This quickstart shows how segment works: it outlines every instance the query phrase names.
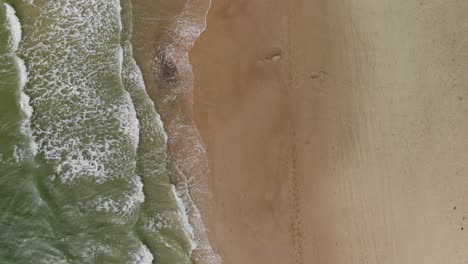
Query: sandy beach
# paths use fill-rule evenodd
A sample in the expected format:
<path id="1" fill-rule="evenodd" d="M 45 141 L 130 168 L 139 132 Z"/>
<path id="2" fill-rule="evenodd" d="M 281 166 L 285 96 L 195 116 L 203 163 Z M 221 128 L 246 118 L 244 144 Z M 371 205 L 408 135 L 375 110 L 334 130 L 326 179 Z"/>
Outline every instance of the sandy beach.
<path id="1" fill-rule="evenodd" d="M 214 200 L 205 220 L 211 242 L 226 264 L 300 263 L 361 264 L 468 263 L 468 184 L 466 154 L 468 143 L 467 103 L 468 37 L 468 3 L 464 1 L 397 1 L 305 0 L 279 1 L 214 0 L 207 20 L 207 28 L 190 53 L 195 75 L 194 106 L 196 123 L 206 146 L 211 173 L 207 179 Z"/>

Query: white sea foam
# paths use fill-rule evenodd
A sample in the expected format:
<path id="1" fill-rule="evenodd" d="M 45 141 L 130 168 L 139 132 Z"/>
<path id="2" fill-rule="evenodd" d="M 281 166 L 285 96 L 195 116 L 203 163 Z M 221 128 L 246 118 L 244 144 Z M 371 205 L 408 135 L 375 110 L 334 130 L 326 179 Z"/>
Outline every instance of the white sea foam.
<path id="1" fill-rule="evenodd" d="M 26 121 L 29 125 L 30 118 L 31 118 L 33 113 L 33 109 L 29 104 L 30 99 L 25 93 L 21 92 L 20 95 L 20 107 L 27 117 L 27 121 Z"/>
<path id="2" fill-rule="evenodd" d="M 107 254 L 111 254 L 112 250 L 112 248 L 107 245 L 98 243 L 98 242 L 91 240 L 90 240 L 85 243 L 84 248 L 80 253 L 82 259 L 96 259 L 97 256 L 101 253 Z"/>
<path id="3" fill-rule="evenodd" d="M 155 121 L 157 124 L 159 128 L 162 133 L 165 145 L 168 141 L 168 136 L 165 130 L 164 124 L 159 113 L 155 111 L 156 113 L 155 117 Z"/>
<path id="4" fill-rule="evenodd" d="M 34 263 L 43 264 L 70 264 L 70 262 L 63 256 L 59 256 L 47 255 L 47 256 L 40 259 L 35 259 L 36 262 Z"/>
<path id="5" fill-rule="evenodd" d="M 10 39 L 12 52 L 16 52 L 19 46 L 22 37 L 22 33 L 20 21 L 16 15 L 16 12 L 14 8 L 9 5 L 5 3 L 6 11 L 6 16 L 9 26 L 11 33 L 11 37 Z"/>
<path id="6" fill-rule="evenodd" d="M 24 155 L 23 151 L 19 147 L 15 145 L 13 151 L 13 157 L 15 161 L 15 162 L 19 162 L 23 160 Z"/>
<path id="7" fill-rule="evenodd" d="M 171 248 L 170 249 L 175 251 L 176 249 L 175 250 L 174 246 L 167 242 L 164 236 L 163 237 L 162 235 L 161 240 L 167 248 Z"/>
<path id="8" fill-rule="evenodd" d="M 80 252 L 80 258 L 86 261 L 80 262 L 81 263 L 96 263 L 96 259 L 100 259 L 99 256 L 115 256 L 121 254 L 121 259 L 118 259 L 118 263 L 135 264 L 151 264 L 154 258 L 150 251 L 144 244 L 140 242 L 136 245 L 128 245 L 133 249 L 127 253 L 127 252 L 116 252 L 112 245 L 107 242 L 98 241 L 90 239 L 83 246 L 83 248 Z M 47 264 L 55 264 L 55 262 L 51 262 Z M 126 253 L 124 256 L 122 253 Z M 72 262 L 76 264 L 76 261 Z"/>
<path id="9" fill-rule="evenodd" d="M 30 105 L 30 98 L 22 91 L 24 88 L 28 80 L 27 72 L 26 67 L 24 61 L 17 56 L 14 56 L 19 72 L 20 84 L 19 82 L 21 92 L 20 93 L 20 105 L 21 109 L 25 114 L 27 116 L 27 120 L 24 122 L 28 125 L 28 127 L 33 113 L 33 109 Z"/>
<path id="10" fill-rule="evenodd" d="M 151 253 L 149 249 L 144 245 L 141 245 L 141 246 L 137 252 L 132 256 L 132 258 L 128 264 L 151 264 L 153 261 L 154 257 Z"/>
<path id="11" fill-rule="evenodd" d="M 118 69 L 119 75 L 120 76 L 122 76 L 123 60 L 124 54 L 123 54 L 124 52 L 122 47 L 120 46 L 118 46 L 116 52 L 117 53 L 116 56 L 118 60 L 118 64 L 119 70 Z"/>
<path id="12" fill-rule="evenodd" d="M 124 91 L 123 97 L 124 97 L 124 105 L 117 110 L 115 118 L 119 120 L 120 128 L 121 132 L 126 135 L 132 142 L 136 156 L 136 151 L 138 147 L 139 141 L 139 121 L 137 117 L 136 111 L 130 95 L 127 91 Z"/>
<path id="13" fill-rule="evenodd" d="M 43 23 L 54 23 L 45 30 L 31 31 L 28 38 L 33 40 L 34 45 L 22 50 L 22 56 L 27 57 L 31 81 L 35 85 L 26 88 L 27 92 L 32 98 L 31 103 L 42 115 L 35 117 L 34 133 L 44 157 L 54 165 L 55 171 L 53 178 L 58 176 L 62 182 L 70 184 L 83 177 L 92 178 L 98 183 L 103 183 L 109 179 L 126 177 L 134 172 L 136 150 L 138 143 L 138 122 L 133 104 L 124 91 L 119 97 L 117 88 L 103 87 L 103 83 L 113 77 L 117 66 L 120 74 L 122 66 L 122 49 L 115 41 L 121 30 L 120 9 L 119 1 L 77 0 L 65 0 L 61 1 L 48 1 L 41 6 L 41 12 L 32 28 L 43 28 Z M 134 147 L 132 151 L 128 151 L 128 142 Z"/>
<path id="14" fill-rule="evenodd" d="M 191 246 L 191 250 L 190 255 L 197 247 L 197 241 L 195 240 L 195 236 L 194 229 L 190 223 L 189 220 L 189 216 L 186 209 L 185 205 L 183 201 L 179 195 L 175 186 L 171 184 L 171 189 L 174 196 L 177 204 L 178 212 L 182 225 L 187 237 L 190 238 Z"/>
<path id="15" fill-rule="evenodd" d="M 20 89 L 22 90 L 25 86 L 28 80 L 28 78 L 27 69 L 23 60 L 17 56 L 13 56 L 15 60 L 20 73 Z"/>
<path id="16" fill-rule="evenodd" d="M 172 220 L 160 214 L 155 214 L 155 215 L 146 219 L 145 218 L 145 222 L 144 226 L 146 230 L 154 231 L 158 231 L 162 229 L 171 229 L 175 226 Z"/>
<path id="17" fill-rule="evenodd" d="M 118 31 L 121 32 L 122 32 L 123 28 L 122 15 L 122 11 L 121 0 L 118 0 L 118 4 L 115 4 L 114 6 L 116 9 L 116 13 L 120 14 L 119 15 L 118 26 Z"/>
<path id="18" fill-rule="evenodd" d="M 131 184 L 134 185 L 134 190 L 121 194 L 120 193 L 114 196 L 102 196 L 96 199 L 95 203 L 93 206 L 98 212 L 113 213 L 119 215 L 129 215 L 135 213 L 138 208 L 140 204 L 144 202 L 145 198 L 143 190 L 143 184 L 138 176 L 136 177 Z"/>

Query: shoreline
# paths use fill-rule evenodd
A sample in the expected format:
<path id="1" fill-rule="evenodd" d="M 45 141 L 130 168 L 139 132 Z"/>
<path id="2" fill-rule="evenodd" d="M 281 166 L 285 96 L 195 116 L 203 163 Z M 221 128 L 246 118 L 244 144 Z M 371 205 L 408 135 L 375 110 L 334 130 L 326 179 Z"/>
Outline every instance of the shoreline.
<path id="1" fill-rule="evenodd" d="M 169 167 L 171 181 L 176 187 L 177 199 L 183 201 L 184 207 L 179 209 L 185 210 L 188 216 L 188 221 L 194 232 L 192 239 L 195 246 L 192 257 L 194 263 L 213 264 L 220 263 L 219 257 L 214 253 L 206 235 L 202 212 L 207 212 L 209 200 L 209 194 L 204 184 L 206 165 L 203 145 L 193 122 L 192 103 L 193 75 L 191 66 L 188 59 L 188 52 L 198 37 L 205 28 L 206 17 L 211 1 L 201 0 L 187 0 L 171 6 L 166 10 L 151 10 L 162 6 L 148 2 L 147 6 L 137 5 L 138 13 L 151 15 L 145 20 L 141 19 L 134 22 L 137 33 L 135 44 L 135 58 L 142 69 L 148 93 L 155 103 L 158 112 L 161 116 L 168 137 Z M 164 12 L 168 12 L 165 20 Z"/>

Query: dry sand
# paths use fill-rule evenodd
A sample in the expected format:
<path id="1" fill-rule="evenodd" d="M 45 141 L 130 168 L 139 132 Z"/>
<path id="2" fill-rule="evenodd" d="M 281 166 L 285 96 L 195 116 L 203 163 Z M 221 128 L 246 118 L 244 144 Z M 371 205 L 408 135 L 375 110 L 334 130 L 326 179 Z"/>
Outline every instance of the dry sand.
<path id="1" fill-rule="evenodd" d="M 400 0 L 213 0 L 206 30 L 191 53 L 196 82 L 194 107 L 197 124 L 206 145 L 211 171 L 209 183 L 215 202 L 207 222 L 210 238 L 225 264 L 269 264 L 273 263 L 338 264 L 413 264 L 468 263 L 468 176 L 468 2 L 464 0 L 443 1 L 439 0 L 414 1 Z"/>

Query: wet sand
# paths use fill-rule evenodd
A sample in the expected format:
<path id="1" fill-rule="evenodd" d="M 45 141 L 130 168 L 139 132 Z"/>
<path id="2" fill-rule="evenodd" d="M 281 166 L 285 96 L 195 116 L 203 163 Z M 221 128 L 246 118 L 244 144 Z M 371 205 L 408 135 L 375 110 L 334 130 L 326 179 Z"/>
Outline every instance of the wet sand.
<path id="1" fill-rule="evenodd" d="M 403 1 L 300 0 L 284 1 L 213 0 L 206 30 L 190 53 L 195 75 L 195 119 L 206 146 L 211 171 L 208 182 L 214 204 L 206 221 L 211 241 L 225 264 L 310 263 L 356 264 L 367 263 L 409 264 L 418 263 L 465 263 L 468 259 L 468 167 L 465 157 L 468 146 L 468 87 L 468 41 L 468 2 L 457 0 L 448 3 L 434 0 L 413 2 Z"/>

